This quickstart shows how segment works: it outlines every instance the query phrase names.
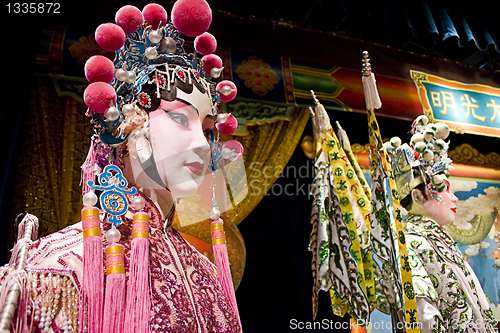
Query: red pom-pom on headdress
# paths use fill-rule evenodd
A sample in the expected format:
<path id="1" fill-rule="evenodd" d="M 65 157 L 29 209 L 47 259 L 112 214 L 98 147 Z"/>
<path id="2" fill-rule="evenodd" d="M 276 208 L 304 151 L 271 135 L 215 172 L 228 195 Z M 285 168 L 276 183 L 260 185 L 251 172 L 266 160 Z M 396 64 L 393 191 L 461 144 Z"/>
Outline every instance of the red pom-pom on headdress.
<path id="1" fill-rule="evenodd" d="M 87 79 L 90 83 L 97 82 L 104 82 L 109 83 L 113 80 L 115 73 L 115 68 L 112 61 L 108 58 L 104 56 L 100 55 L 96 55 L 89 58 L 86 62 L 84 67 L 85 75 Z"/>
<path id="2" fill-rule="evenodd" d="M 220 134 L 225 135 L 231 135 L 237 130 L 238 126 L 238 121 L 232 114 L 227 117 L 225 121 L 221 123 L 221 122 L 216 123 L 216 127 Z"/>
<path id="3" fill-rule="evenodd" d="M 194 41 L 194 46 L 197 52 L 203 55 L 206 55 L 214 53 L 217 47 L 217 42 L 215 38 L 212 34 L 206 32 L 196 37 Z"/>
<path id="4" fill-rule="evenodd" d="M 211 75 L 211 70 L 214 68 L 222 68 L 223 63 L 221 58 L 218 56 L 214 54 L 208 54 L 210 55 L 206 55 L 201 59 L 204 64 L 203 66 L 205 75 L 207 76 Z"/>
<path id="5" fill-rule="evenodd" d="M 216 91 L 220 93 L 220 98 L 218 99 L 222 102 L 229 102 L 233 100 L 236 96 L 237 94 L 237 89 L 235 84 L 231 81 L 227 80 L 222 80 L 224 81 L 219 82 L 216 87 Z"/>
<path id="6" fill-rule="evenodd" d="M 152 26 L 152 29 L 157 29 L 161 21 L 163 25 L 167 22 L 168 16 L 168 15 L 165 9 L 160 5 L 155 3 L 150 3 L 152 4 L 149 4 L 144 7 L 142 12 L 144 19 L 147 23 L 147 24 Z"/>
<path id="7" fill-rule="evenodd" d="M 117 97 L 116 93 L 114 89 L 109 83 L 99 82 L 94 82 L 87 87 L 84 92 L 84 101 L 88 108 L 93 111 L 97 113 L 102 114 L 111 106 L 116 104 Z"/>
<path id="8" fill-rule="evenodd" d="M 124 45 L 126 36 L 122 28 L 116 24 L 110 23 L 105 23 L 98 26 L 95 32 L 95 38 L 98 45 L 105 50 L 110 51 L 115 51 L 119 49 Z"/>
<path id="9" fill-rule="evenodd" d="M 131 5 L 127 5 L 122 7 L 116 12 L 115 19 L 116 23 L 122 28 L 124 32 L 129 33 L 137 31 L 144 21 L 143 13 L 136 7 Z"/>
<path id="10" fill-rule="evenodd" d="M 234 152 L 236 155 L 235 157 L 230 159 L 230 161 L 234 162 L 240 160 L 243 155 L 244 149 L 241 143 L 235 140 L 230 140 L 226 142 L 225 142 L 222 148 L 223 149 L 228 149 Z M 230 118 L 231 116 L 234 118 L 231 114 Z"/>
<path id="11" fill-rule="evenodd" d="M 173 5 L 171 14 L 172 22 L 176 29 L 180 32 L 190 37 L 195 37 L 207 31 L 212 21 L 212 12 L 210 7 L 205 0 L 177 0 Z"/>

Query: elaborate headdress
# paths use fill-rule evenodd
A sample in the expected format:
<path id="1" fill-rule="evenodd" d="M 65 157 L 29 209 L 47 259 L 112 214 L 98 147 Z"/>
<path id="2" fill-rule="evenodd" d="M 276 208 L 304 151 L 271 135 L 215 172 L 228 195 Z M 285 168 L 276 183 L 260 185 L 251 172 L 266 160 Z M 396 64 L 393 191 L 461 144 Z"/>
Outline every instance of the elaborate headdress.
<path id="1" fill-rule="evenodd" d="M 448 127 L 445 123 L 430 123 L 426 116 L 421 115 L 415 119 L 412 125 L 411 133 L 413 134 L 409 144 L 401 144 L 401 139 L 398 137 L 393 137 L 390 141 L 385 144 L 387 150 L 392 157 L 392 167 L 397 186 L 399 193 L 400 202 L 410 195 L 413 189 L 422 184 L 430 190 L 429 193 L 437 200 L 441 203 L 442 197 L 438 194 L 447 188 L 443 181 L 443 175 L 449 176 L 449 172 L 452 168 L 452 161 L 448 156 L 449 141 L 445 141 L 448 137 L 450 131 Z"/>
<path id="2" fill-rule="evenodd" d="M 159 4 L 148 4 L 142 11 L 132 6 L 124 6 L 116 14 L 116 24 L 110 23 L 101 24 L 96 30 L 96 42 L 106 51 L 116 51 L 116 56 L 113 62 L 103 56 L 93 56 L 85 64 L 85 75 L 91 83 L 84 92 L 84 100 L 89 108 L 88 115 L 92 117 L 100 139 L 103 143 L 116 146 L 133 136 L 133 132 L 147 124 L 147 113 L 157 109 L 161 99 L 172 100 L 176 98 L 176 87 L 189 93 L 196 87 L 201 93 L 210 95 L 213 102 L 213 112 L 216 116 L 218 103 L 232 100 L 236 95 L 236 86 L 230 81 L 224 80 L 216 84 L 211 80 L 220 76 L 222 69 L 222 60 L 213 53 L 218 45 L 214 37 L 206 31 L 211 23 L 211 9 L 204 0 L 192 1 L 179 1 L 175 3 L 172 9 L 172 24 L 167 22 L 167 13 Z M 184 40 L 180 38 L 180 32 L 194 38 L 195 53 L 188 54 L 183 50 Z M 219 117 L 217 127 L 223 127 L 226 117 Z M 187 3 L 195 8 L 186 7 Z"/>
<path id="3" fill-rule="evenodd" d="M 132 201 L 132 207 L 136 212 L 133 221 L 130 270 L 126 303 L 124 298 L 125 278 L 123 248 L 119 243 L 121 236 L 115 226 L 121 223 L 121 215 L 127 211 L 128 202 L 125 195 L 136 195 L 137 189 L 128 187 L 127 179 L 122 175 L 120 159 L 125 148 L 122 143 L 128 140 L 128 148 L 131 158 L 136 159 L 145 173 L 159 185 L 165 187 L 157 175 L 149 133 L 149 113 L 158 109 L 162 100 L 170 101 L 179 100 L 196 90 L 211 100 L 212 115 L 215 119 L 218 132 L 224 135 L 232 134 L 236 130 L 237 122 L 233 115 L 217 113 L 219 102 L 230 102 L 236 95 L 236 86 L 230 81 L 213 82 L 222 72 L 222 60 L 214 54 L 217 46 L 215 38 L 207 31 L 212 19 L 211 9 L 205 0 L 179 0 L 173 5 L 170 23 L 165 8 L 157 4 L 149 4 L 141 11 L 133 6 L 123 6 L 116 14 L 114 23 L 101 24 L 95 31 L 96 42 L 105 50 L 117 53 L 113 61 L 99 54 L 89 58 L 85 66 L 85 74 L 90 83 L 84 93 L 84 100 L 88 108 L 87 115 L 91 117 L 96 131 L 87 158 L 82 168 L 83 194 L 84 208 L 82 212 L 84 235 L 84 273 L 83 304 L 80 318 L 82 322 L 88 317 L 88 332 L 100 332 L 101 324 L 105 332 L 119 331 L 123 328 L 128 332 L 146 332 L 149 324 L 148 257 L 149 216 L 143 212 L 144 198 L 137 196 Z M 210 214 L 213 220 L 213 238 L 214 252 L 224 292 L 239 319 L 228 263 L 223 224 L 218 214 Z M 221 159 L 233 161 L 241 157 L 243 148 L 238 142 L 232 141 L 223 145 L 218 142 L 218 135 L 213 130 L 209 135 L 211 161 L 208 170 L 215 172 Z M 94 207 L 99 199 L 91 189 L 101 191 L 100 204 L 112 226 L 105 235 L 109 245 L 106 251 L 106 299 L 103 298 L 102 253 L 102 243 L 99 210 Z M 194 39 L 194 53 L 189 54 L 184 51 L 184 40 L 179 37 L 181 33 Z M 100 174 L 98 184 L 94 182 L 96 174 Z M 213 211 L 218 212 L 215 198 Z"/>

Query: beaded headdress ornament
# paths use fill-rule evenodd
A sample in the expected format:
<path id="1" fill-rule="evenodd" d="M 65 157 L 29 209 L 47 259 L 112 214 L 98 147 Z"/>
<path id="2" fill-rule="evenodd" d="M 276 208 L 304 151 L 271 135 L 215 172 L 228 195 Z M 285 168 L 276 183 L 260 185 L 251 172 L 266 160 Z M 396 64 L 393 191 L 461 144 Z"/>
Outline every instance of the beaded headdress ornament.
<path id="1" fill-rule="evenodd" d="M 212 113 L 216 117 L 218 102 L 228 102 L 236 97 L 236 86 L 231 81 L 225 80 L 216 84 L 211 80 L 219 77 L 223 68 L 221 58 L 213 54 L 217 45 L 215 38 L 207 31 L 211 21 L 211 11 L 205 0 L 193 1 L 199 8 L 195 11 L 183 8 L 184 1 L 177 1 L 172 10 L 172 23 L 167 23 L 167 12 L 158 4 L 148 4 L 142 12 L 134 6 L 124 6 L 116 14 L 116 24 L 110 23 L 101 24 L 96 30 L 96 42 L 106 51 L 116 51 L 116 56 L 113 62 L 103 56 L 92 56 L 85 65 L 85 75 L 91 83 L 84 92 L 84 100 L 89 109 L 86 115 L 91 116 L 101 142 L 115 147 L 128 139 L 136 140 L 139 149 L 131 152 L 143 161 L 150 157 L 151 149 L 146 143 L 140 140 L 141 136 L 148 138 L 146 133 L 140 130 L 148 127 L 148 112 L 158 109 L 161 99 L 171 101 L 176 99 L 177 87 L 189 93 L 196 87 L 201 93 L 209 95 L 212 100 Z M 230 116 L 226 114 L 217 116 L 217 128 L 224 134 L 231 134 L 236 128 L 235 120 L 231 119 L 227 126 L 223 125 Z M 184 40 L 180 37 L 180 33 L 194 37 L 195 52 L 190 54 L 184 51 Z"/>
<path id="2" fill-rule="evenodd" d="M 421 115 L 415 119 L 412 125 L 411 133 L 413 134 L 409 144 L 401 144 L 401 139 L 398 137 L 393 137 L 390 141 L 385 144 L 387 150 L 392 159 L 391 163 L 399 194 L 400 201 L 411 194 L 412 190 L 421 184 L 428 188 L 433 198 L 441 202 L 443 198 L 438 194 L 446 190 L 443 176 L 449 176 L 449 172 L 452 168 L 452 161 L 448 156 L 449 140 L 445 141 L 448 137 L 450 131 L 448 127 L 445 123 L 430 123 L 426 116 Z"/>

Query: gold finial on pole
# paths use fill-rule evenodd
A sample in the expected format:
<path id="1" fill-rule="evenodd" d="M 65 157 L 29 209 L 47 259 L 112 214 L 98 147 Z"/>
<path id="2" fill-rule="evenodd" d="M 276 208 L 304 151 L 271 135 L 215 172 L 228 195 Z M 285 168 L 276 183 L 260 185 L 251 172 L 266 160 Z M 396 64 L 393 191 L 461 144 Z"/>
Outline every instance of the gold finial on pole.
<path id="1" fill-rule="evenodd" d="M 372 71 L 368 51 L 364 51 L 362 54 L 363 58 L 362 71 L 362 80 L 365 98 L 366 106 L 367 110 L 379 109 L 382 105 L 378 94 L 375 77 Z"/>
<path id="2" fill-rule="evenodd" d="M 321 137 L 323 134 L 323 132 L 328 130 L 330 126 L 330 120 L 326 111 L 323 105 L 319 101 L 316 96 L 314 91 L 310 90 L 312 96 L 315 104 L 314 111 L 310 108 L 311 115 L 313 116 L 313 120 L 314 132 Z"/>
<path id="3" fill-rule="evenodd" d="M 315 94 L 314 90 L 310 90 L 312 96 L 314 101 L 315 105 L 319 105 L 320 103 Z"/>
<path id="4" fill-rule="evenodd" d="M 363 51 L 362 55 L 363 59 L 362 70 L 362 75 L 365 76 L 370 76 L 370 75 L 372 72 L 372 70 L 370 62 L 369 55 L 368 51 Z"/>
<path id="5" fill-rule="evenodd" d="M 308 108 L 311 116 L 314 117 L 315 115 L 315 113 L 312 107 L 310 107 Z"/>

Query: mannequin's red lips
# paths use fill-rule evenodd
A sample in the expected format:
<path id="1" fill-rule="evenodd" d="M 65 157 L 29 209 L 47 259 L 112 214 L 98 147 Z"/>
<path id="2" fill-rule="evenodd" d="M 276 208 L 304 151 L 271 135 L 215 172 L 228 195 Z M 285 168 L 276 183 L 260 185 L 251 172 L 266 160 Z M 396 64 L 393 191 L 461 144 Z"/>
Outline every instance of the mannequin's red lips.
<path id="1" fill-rule="evenodd" d="M 202 163 L 196 162 L 193 162 L 189 163 L 185 163 L 185 166 L 192 172 L 196 175 L 200 175 L 202 174 L 204 165 Z"/>
<path id="2" fill-rule="evenodd" d="M 457 208 L 455 207 L 450 209 L 455 213 L 457 212 Z"/>

